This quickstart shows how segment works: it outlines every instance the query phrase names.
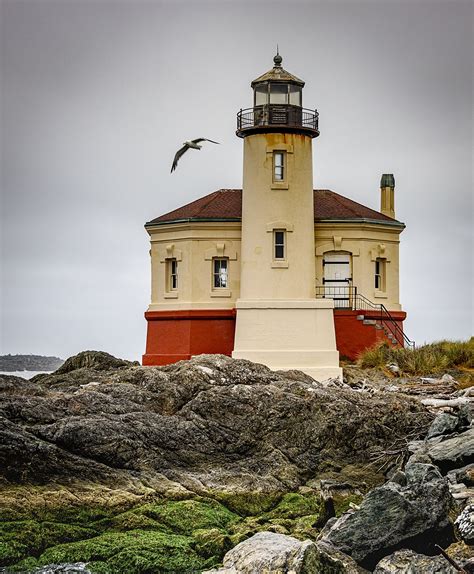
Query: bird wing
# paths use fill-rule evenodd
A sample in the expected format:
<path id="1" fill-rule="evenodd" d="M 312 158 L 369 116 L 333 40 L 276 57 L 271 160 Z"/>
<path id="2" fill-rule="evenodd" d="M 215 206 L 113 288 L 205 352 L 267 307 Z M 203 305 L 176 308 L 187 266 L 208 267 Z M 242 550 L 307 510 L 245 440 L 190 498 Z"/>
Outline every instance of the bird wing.
<path id="1" fill-rule="evenodd" d="M 173 162 L 171 170 L 171 174 L 176 168 L 179 160 L 189 148 L 187 145 L 183 145 L 176 153 Z"/>
<path id="2" fill-rule="evenodd" d="M 207 141 L 215 144 L 219 144 L 221 142 L 217 142 L 206 138 L 198 138 L 190 141 L 192 141 L 192 143 L 198 143 L 203 141 Z"/>

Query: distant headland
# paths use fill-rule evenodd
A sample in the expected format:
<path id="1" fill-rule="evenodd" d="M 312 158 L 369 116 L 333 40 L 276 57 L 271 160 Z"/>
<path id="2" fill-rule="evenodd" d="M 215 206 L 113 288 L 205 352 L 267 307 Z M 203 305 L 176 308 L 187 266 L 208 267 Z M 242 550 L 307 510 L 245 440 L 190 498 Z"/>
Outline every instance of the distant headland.
<path id="1" fill-rule="evenodd" d="M 14 355 L 9 354 L 7 355 L 0 355 L 0 371 L 8 372 L 25 371 L 53 371 L 60 367 L 64 362 L 64 360 L 60 358 L 52 356 L 44 356 L 31 354 L 25 355 L 20 354 Z"/>

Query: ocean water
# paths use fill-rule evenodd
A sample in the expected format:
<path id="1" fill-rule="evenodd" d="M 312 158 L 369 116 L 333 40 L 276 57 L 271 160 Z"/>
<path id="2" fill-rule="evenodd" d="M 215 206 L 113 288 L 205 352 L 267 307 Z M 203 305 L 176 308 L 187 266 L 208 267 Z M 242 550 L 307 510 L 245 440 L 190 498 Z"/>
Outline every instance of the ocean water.
<path id="1" fill-rule="evenodd" d="M 19 377 L 21 377 L 25 379 L 30 379 L 36 375 L 39 374 L 49 374 L 53 371 L 0 371 L 0 375 L 9 375 Z"/>

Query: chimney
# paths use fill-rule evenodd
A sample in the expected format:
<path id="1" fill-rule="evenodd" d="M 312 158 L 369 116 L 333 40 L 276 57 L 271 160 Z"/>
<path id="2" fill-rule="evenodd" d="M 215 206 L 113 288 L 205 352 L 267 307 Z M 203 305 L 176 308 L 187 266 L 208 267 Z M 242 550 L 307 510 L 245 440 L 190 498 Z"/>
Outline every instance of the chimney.
<path id="1" fill-rule="evenodd" d="M 393 174 L 383 174 L 381 180 L 380 184 L 381 194 L 381 206 L 380 210 L 382 214 L 395 219 L 394 199 L 394 195 L 395 181 Z"/>

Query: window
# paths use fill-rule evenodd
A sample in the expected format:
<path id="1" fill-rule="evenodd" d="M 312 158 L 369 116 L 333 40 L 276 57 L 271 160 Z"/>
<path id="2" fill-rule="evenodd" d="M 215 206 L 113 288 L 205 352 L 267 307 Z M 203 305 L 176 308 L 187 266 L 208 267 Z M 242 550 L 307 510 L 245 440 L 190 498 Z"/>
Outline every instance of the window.
<path id="1" fill-rule="evenodd" d="M 279 84 L 271 83 L 270 86 L 270 104 L 288 104 L 288 84 Z"/>
<path id="2" fill-rule="evenodd" d="M 286 245 L 285 247 L 286 240 L 286 232 L 283 230 L 274 230 L 274 260 L 286 260 Z"/>
<path id="3" fill-rule="evenodd" d="M 255 106 L 259 106 L 267 104 L 268 94 L 268 84 L 264 84 L 264 85 L 257 86 L 255 89 Z"/>
<path id="4" fill-rule="evenodd" d="M 222 288 L 227 289 L 228 287 L 228 258 L 214 258 L 213 261 L 213 288 L 218 289 Z"/>
<path id="5" fill-rule="evenodd" d="M 284 181 L 286 175 L 285 172 L 285 153 L 281 151 L 275 151 L 273 154 L 273 180 L 276 182 L 280 181 Z"/>
<path id="6" fill-rule="evenodd" d="M 166 263 L 167 265 L 167 291 L 176 291 L 178 288 L 178 263 L 176 257 L 171 259 L 167 259 Z"/>
<path id="7" fill-rule="evenodd" d="M 301 106 L 301 88 L 298 86 L 290 85 L 289 88 L 289 103 L 292 105 Z"/>
<path id="8" fill-rule="evenodd" d="M 385 260 L 377 258 L 375 262 L 375 289 L 382 291 L 385 291 Z"/>

